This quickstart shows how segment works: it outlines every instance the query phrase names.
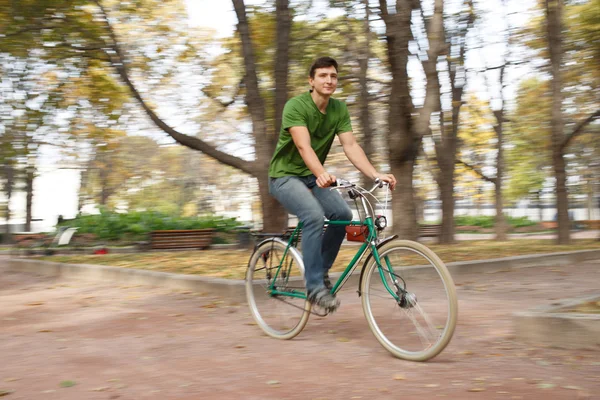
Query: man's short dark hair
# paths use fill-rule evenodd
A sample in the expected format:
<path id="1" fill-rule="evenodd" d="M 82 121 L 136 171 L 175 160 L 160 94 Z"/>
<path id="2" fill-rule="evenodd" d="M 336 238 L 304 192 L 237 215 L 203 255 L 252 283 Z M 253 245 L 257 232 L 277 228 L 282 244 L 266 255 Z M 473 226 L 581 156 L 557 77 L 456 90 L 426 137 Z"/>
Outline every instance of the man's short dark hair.
<path id="1" fill-rule="evenodd" d="M 314 79 L 315 75 L 315 70 L 319 68 L 327 68 L 332 66 L 335 67 L 336 71 L 338 71 L 338 65 L 335 59 L 334 59 L 330 57 L 320 57 L 313 63 L 310 69 L 309 76 Z"/>

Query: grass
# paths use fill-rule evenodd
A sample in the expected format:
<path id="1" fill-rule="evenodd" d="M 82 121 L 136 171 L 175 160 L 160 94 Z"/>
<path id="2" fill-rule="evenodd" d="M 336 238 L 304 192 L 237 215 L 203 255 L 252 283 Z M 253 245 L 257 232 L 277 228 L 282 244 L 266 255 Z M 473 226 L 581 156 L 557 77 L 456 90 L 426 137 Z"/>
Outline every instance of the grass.
<path id="1" fill-rule="evenodd" d="M 211 250 L 176 252 L 154 252 L 127 254 L 87 255 L 60 255 L 43 257 L 39 259 L 50 261 L 75 264 L 93 264 L 176 273 L 199 275 L 232 279 L 244 279 L 244 275 L 251 250 L 229 250 Z M 556 245 L 554 240 L 536 240 L 521 239 L 504 242 L 487 241 L 463 241 L 454 245 L 428 245 L 446 263 L 461 261 L 469 261 L 522 255 L 591 249 L 600 249 L 600 242 L 596 240 L 573 240 L 571 245 Z M 358 248 L 357 246 L 343 246 L 333 268 L 334 271 L 342 271 L 353 257 Z"/>

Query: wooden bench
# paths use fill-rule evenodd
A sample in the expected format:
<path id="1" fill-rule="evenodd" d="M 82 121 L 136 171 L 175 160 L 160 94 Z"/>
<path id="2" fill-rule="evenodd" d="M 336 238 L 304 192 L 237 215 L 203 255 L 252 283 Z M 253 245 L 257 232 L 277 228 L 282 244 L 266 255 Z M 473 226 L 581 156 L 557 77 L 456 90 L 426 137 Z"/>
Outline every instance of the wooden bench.
<path id="1" fill-rule="evenodd" d="M 600 229 L 600 220 L 583 220 L 581 221 L 575 221 L 579 224 L 585 227 L 585 229 L 592 229 L 596 230 Z"/>
<path id="2" fill-rule="evenodd" d="M 441 231 L 442 225 L 440 224 L 419 224 L 418 236 L 421 237 L 437 237 L 441 236 Z"/>
<path id="3" fill-rule="evenodd" d="M 152 231 L 150 234 L 150 249 L 205 249 L 211 246 L 215 230 L 213 229 L 196 229 L 192 230 L 168 230 Z"/>
<path id="4" fill-rule="evenodd" d="M 297 227 L 293 226 L 295 227 L 290 227 L 286 230 L 280 233 L 271 233 L 260 231 L 250 231 L 250 235 L 255 238 L 255 246 L 261 241 L 273 237 L 278 237 L 287 242 Z M 298 244 L 299 244 L 301 240 L 303 231 L 301 229 L 297 236 Z M 326 229 L 324 226 L 324 233 Z"/>
<path id="5" fill-rule="evenodd" d="M 46 234 L 42 233 L 13 233 L 12 236 L 16 246 L 25 247 L 34 242 L 48 242 L 52 239 Z"/>
<path id="6" fill-rule="evenodd" d="M 556 221 L 543 221 L 539 223 L 541 228 L 546 229 L 557 229 L 558 227 L 558 222 Z"/>
<path id="7" fill-rule="evenodd" d="M 273 232 L 253 231 L 250 232 L 250 235 L 255 238 L 255 242 L 259 242 L 265 239 L 276 237 L 282 238 L 284 240 L 288 240 L 294 231 L 296 227 L 291 227 L 284 231 L 277 233 Z M 302 233 L 300 231 L 298 240 L 300 240 Z"/>

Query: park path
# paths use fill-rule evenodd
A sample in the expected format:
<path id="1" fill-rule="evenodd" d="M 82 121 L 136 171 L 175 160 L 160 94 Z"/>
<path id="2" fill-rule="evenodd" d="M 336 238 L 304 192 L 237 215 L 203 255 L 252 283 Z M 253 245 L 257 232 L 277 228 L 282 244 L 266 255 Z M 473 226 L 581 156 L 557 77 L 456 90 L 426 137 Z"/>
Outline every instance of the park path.
<path id="1" fill-rule="evenodd" d="M 62 400 L 127 399 L 447 399 L 600 399 L 600 351 L 570 351 L 522 344 L 514 339 L 511 317 L 513 312 L 552 302 L 562 298 L 590 295 L 599 291 L 600 260 L 562 267 L 540 267 L 490 274 L 461 274 L 456 280 L 459 298 L 460 315 L 454 339 L 442 354 L 425 364 L 394 359 L 379 345 L 368 329 L 354 287 L 341 291 L 342 308 L 327 319 L 312 317 L 304 331 L 292 341 L 279 341 L 266 337 L 254 324 L 246 306 L 195 293 L 140 286 L 125 286 L 49 278 L 5 271 L 0 258 L 0 391 L 10 392 L 6 399 L 58 399 Z"/>

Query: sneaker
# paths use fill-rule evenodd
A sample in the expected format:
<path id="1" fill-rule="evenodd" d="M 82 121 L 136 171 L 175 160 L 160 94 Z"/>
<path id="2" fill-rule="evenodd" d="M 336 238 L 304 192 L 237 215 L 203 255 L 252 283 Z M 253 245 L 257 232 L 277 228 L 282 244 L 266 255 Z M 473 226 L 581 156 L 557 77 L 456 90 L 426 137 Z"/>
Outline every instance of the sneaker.
<path id="1" fill-rule="evenodd" d="M 332 285 L 328 272 L 325 272 L 323 281 L 325 286 L 328 290 L 331 290 L 333 286 Z"/>
<path id="2" fill-rule="evenodd" d="M 329 312 L 335 311 L 339 306 L 340 302 L 327 288 L 322 288 L 308 294 L 308 301 L 312 304 L 322 308 Z"/>

